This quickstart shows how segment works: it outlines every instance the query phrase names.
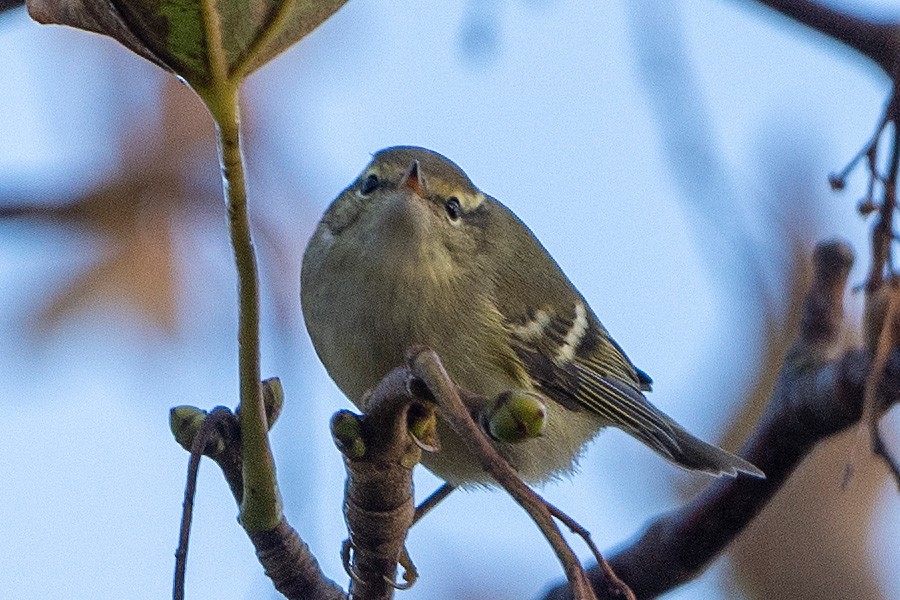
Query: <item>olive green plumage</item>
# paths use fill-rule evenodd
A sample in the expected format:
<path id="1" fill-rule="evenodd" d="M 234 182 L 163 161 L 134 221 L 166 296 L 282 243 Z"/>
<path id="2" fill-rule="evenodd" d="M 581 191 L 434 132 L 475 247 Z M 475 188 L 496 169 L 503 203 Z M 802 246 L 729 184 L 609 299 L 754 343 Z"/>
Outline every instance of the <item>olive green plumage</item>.
<path id="1" fill-rule="evenodd" d="M 461 386 L 490 400 L 511 389 L 537 393 L 549 399 L 546 425 L 542 436 L 513 444 L 495 441 L 496 447 L 526 480 L 538 482 L 570 471 L 586 442 L 605 426 L 619 427 L 681 467 L 721 475 L 763 475 L 752 464 L 692 436 L 645 399 L 651 380 L 632 364 L 581 296 L 529 229 L 505 205 L 479 191 L 459 167 L 438 153 L 415 147 L 397 147 L 379 151 L 365 170 L 329 207 L 305 251 L 301 279 L 302 312 L 317 352 L 332 378 L 354 403 L 392 368 L 403 363 L 405 349 L 415 344 L 427 344 L 439 354 L 451 377 Z M 489 483 L 487 476 L 449 428 L 440 426 L 441 451 L 423 456 L 423 464 L 453 485 Z"/>

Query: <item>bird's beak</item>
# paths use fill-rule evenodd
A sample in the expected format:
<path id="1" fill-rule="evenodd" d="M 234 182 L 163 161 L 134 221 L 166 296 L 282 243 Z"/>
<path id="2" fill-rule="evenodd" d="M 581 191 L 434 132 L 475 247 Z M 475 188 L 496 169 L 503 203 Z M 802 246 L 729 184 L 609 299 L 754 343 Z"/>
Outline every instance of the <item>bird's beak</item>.
<path id="1" fill-rule="evenodd" d="M 421 198 L 426 200 L 427 193 L 423 176 L 422 176 L 418 160 L 414 160 L 405 174 L 400 183 L 401 188 L 405 187 Z"/>

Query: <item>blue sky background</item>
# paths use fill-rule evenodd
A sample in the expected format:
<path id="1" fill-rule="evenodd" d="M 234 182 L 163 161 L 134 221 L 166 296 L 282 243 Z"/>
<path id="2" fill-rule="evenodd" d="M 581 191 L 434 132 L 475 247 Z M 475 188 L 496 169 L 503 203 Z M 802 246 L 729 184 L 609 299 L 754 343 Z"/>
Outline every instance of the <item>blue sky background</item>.
<path id="1" fill-rule="evenodd" d="M 423 144 L 461 164 L 478 187 L 502 200 L 530 225 L 629 354 L 656 382 L 653 401 L 699 436 L 715 441 L 737 414 L 760 350 L 764 298 L 778 304 L 786 293 L 786 255 L 774 223 L 810 222 L 813 240 L 839 235 L 851 240 L 861 258 L 852 281 L 864 277 L 867 227 L 854 211 L 866 181 L 858 172 L 841 195 L 830 192 L 825 175 L 842 167 L 872 133 L 890 89 L 886 77 L 853 53 L 744 1 L 570 3 L 542 0 L 424 3 L 353 0 L 317 31 L 250 79 L 245 89 L 253 145 L 247 150 L 253 211 L 284 241 L 289 269 L 262 260 L 264 275 L 297 292 L 301 251 L 318 215 L 379 148 L 397 144 Z M 0 597 L 29 598 L 167 597 L 170 590 L 187 455 L 170 439 L 166 411 L 174 404 L 234 404 L 237 394 L 234 281 L 224 228 L 184 226 L 177 243 L 184 249 L 179 330 L 174 336 L 160 335 L 118 304 L 94 305 L 37 340 L 22 333 L 28 307 L 100 250 L 71 231 L 56 228 L 52 242 L 32 223 L 0 223 L 0 469 L 6 501 L 0 519 Z M 115 131 L 128 121 L 153 122 L 166 74 L 106 39 L 63 28 L 37 26 L 21 12 L 0 17 L 0 198 L 75 196 L 117 167 Z M 320 366 L 303 331 L 297 303 L 285 320 L 264 308 L 263 373 L 281 377 L 288 395 L 285 413 L 272 434 L 288 516 L 331 577 L 344 582 L 337 549 L 346 534 L 340 509 L 344 469 L 327 431 L 330 414 L 348 405 Z M 409 546 L 422 578 L 405 598 L 530 598 L 563 575 L 549 548 L 523 513 L 500 492 L 456 493 L 410 533 Z M 579 476 L 546 486 L 545 496 L 577 518 L 605 549 L 628 540 L 654 515 L 680 504 L 679 494 L 704 483 L 703 477 L 680 472 L 619 432 L 609 431 L 588 448 Z M 203 464 L 188 569 L 188 598 L 244 599 L 273 593 L 236 518 L 235 506 L 216 467 Z M 886 597 L 900 597 L 896 548 L 900 503 L 890 481 L 882 479 L 870 528 L 872 564 Z M 670 598 L 742 598 L 726 559 Z M 897 3 L 853 2 L 853 9 L 900 18 Z M 423 471 L 415 479 L 421 495 L 439 483 Z M 679 100 L 678 91 L 686 82 L 694 94 Z M 802 190 L 804 206 L 789 191 Z M 215 174 L 215 163 L 196 166 Z M 858 315 L 861 298 L 848 302 Z M 896 424 L 885 429 L 896 443 Z"/>

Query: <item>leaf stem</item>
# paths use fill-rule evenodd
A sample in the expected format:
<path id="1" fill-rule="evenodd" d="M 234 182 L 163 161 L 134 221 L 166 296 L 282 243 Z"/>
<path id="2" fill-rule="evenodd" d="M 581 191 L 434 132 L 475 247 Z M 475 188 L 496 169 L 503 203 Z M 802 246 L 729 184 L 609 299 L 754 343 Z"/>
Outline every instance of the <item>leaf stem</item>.
<path id="1" fill-rule="evenodd" d="M 248 531 L 263 531 L 273 529 L 282 519 L 280 494 L 277 487 L 274 463 L 269 445 L 265 412 L 261 392 L 259 326 L 259 291 L 257 265 L 250 230 L 244 169 L 241 147 L 238 84 L 219 82 L 215 88 L 201 93 L 216 123 L 217 139 L 230 234 L 238 274 L 239 318 L 238 337 L 239 341 L 240 415 L 243 444 L 243 468 L 244 492 L 241 504 L 241 522 Z"/>

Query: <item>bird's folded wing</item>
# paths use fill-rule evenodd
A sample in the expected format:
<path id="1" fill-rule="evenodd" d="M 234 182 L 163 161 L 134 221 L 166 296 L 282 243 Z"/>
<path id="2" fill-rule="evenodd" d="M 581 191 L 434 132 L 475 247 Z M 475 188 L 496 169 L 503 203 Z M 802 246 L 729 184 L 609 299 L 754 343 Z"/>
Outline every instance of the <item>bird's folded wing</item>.
<path id="1" fill-rule="evenodd" d="M 571 410 L 589 410 L 610 425 L 621 429 L 644 442 L 665 456 L 675 460 L 679 448 L 677 426 L 643 396 L 640 389 L 649 389 L 650 378 L 636 369 L 592 313 L 581 302 L 562 315 L 559 311 L 535 310 L 524 323 L 509 324 L 510 341 L 535 387 L 550 398 Z"/>

